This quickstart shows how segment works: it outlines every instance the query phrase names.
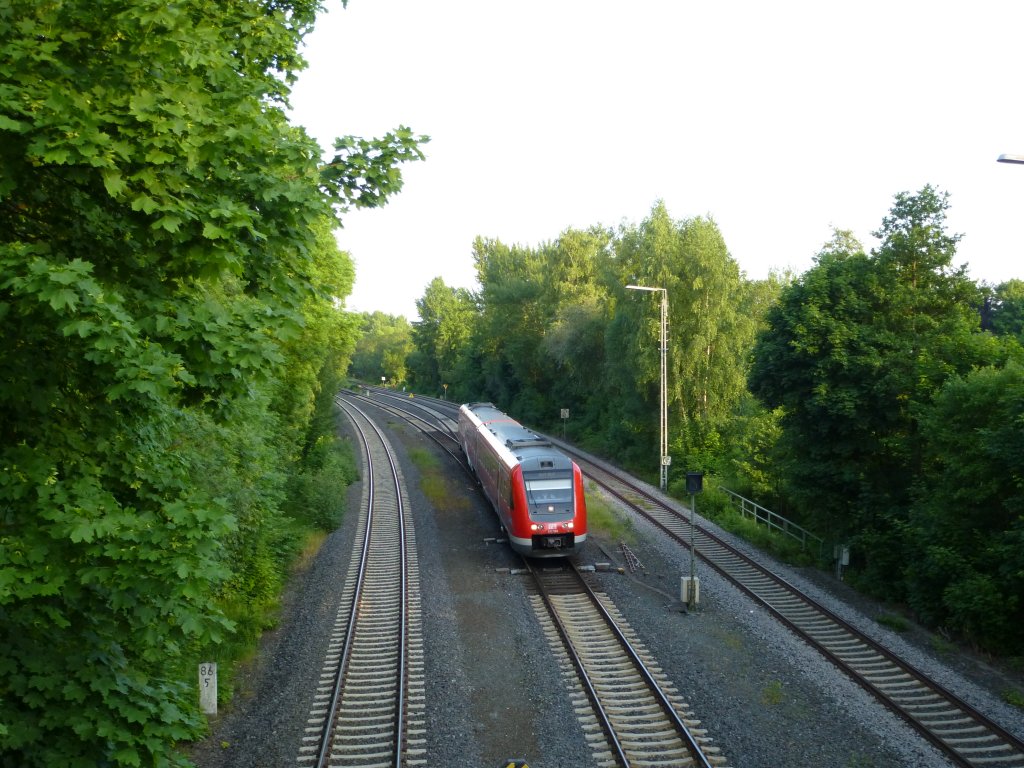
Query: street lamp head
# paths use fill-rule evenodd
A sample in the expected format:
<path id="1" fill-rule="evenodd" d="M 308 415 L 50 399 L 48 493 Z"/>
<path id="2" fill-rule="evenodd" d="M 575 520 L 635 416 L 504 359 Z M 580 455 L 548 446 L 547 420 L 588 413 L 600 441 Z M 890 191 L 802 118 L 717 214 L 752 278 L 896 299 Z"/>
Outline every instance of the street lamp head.
<path id="1" fill-rule="evenodd" d="M 1024 164 L 1024 155 L 1010 154 L 1002 154 L 998 157 L 997 161 L 1002 163 L 1017 164 Z"/>
<path id="2" fill-rule="evenodd" d="M 625 287 L 628 289 L 654 292 L 665 291 L 666 289 L 658 287 L 653 287 L 633 285 L 626 285 Z"/>

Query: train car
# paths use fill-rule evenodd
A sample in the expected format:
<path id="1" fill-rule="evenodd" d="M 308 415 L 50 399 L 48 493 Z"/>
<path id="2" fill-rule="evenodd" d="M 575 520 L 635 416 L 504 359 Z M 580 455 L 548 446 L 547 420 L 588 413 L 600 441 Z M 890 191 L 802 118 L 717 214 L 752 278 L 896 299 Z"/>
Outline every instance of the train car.
<path id="1" fill-rule="evenodd" d="M 470 403 L 461 406 L 459 414 L 459 438 L 468 462 L 506 530 L 511 547 L 520 554 L 531 557 L 561 557 L 575 553 L 587 538 L 587 518 L 581 471 L 577 465 L 545 439 L 530 431 L 489 403 Z"/>

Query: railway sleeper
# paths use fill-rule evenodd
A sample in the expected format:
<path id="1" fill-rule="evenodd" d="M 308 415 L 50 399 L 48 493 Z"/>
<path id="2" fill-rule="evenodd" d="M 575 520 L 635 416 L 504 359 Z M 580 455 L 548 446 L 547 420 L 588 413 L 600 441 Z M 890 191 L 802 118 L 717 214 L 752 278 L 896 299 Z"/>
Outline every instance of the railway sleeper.
<path id="1" fill-rule="evenodd" d="M 946 742 L 952 744 L 977 744 L 983 742 L 993 746 L 1004 743 L 996 736 L 983 727 L 980 726 L 976 727 L 947 731 L 933 731 L 938 735 Z M 977 735 L 968 735 L 973 733 Z"/>
<path id="2" fill-rule="evenodd" d="M 666 730 L 656 738 L 641 738 L 634 734 L 626 734 L 620 737 L 620 741 L 627 750 L 634 753 L 651 752 L 658 747 L 658 754 L 665 756 L 676 753 L 689 753 L 688 749 L 684 747 L 682 740 L 674 730 Z"/>
<path id="3" fill-rule="evenodd" d="M 346 723 L 353 722 L 357 724 L 364 724 L 368 722 L 393 722 L 395 711 L 394 707 L 386 708 L 364 709 L 356 711 L 344 711 L 340 713 L 337 719 L 337 723 Z M 375 712 L 380 714 L 370 714 Z"/>
<path id="4" fill-rule="evenodd" d="M 670 736 L 678 738 L 678 733 L 665 719 L 660 718 L 656 720 L 629 723 L 625 726 L 626 734 L 625 738 L 638 738 L 649 739 L 655 737 L 663 737 Z"/>
<path id="5" fill-rule="evenodd" d="M 912 704 L 908 704 L 903 707 L 907 712 L 916 715 L 917 717 L 918 713 L 937 715 L 948 714 L 961 714 L 961 710 L 953 706 L 947 701 L 932 693 L 931 701 Z"/>
<path id="6" fill-rule="evenodd" d="M 891 673 L 871 672 L 857 671 L 869 682 L 877 686 L 885 688 L 887 690 L 896 690 L 904 688 L 921 688 L 922 686 L 920 681 L 905 673 L 895 674 Z"/>
<path id="7" fill-rule="evenodd" d="M 971 718 L 966 716 L 962 716 L 959 711 L 951 711 L 948 713 L 942 713 L 943 716 L 952 716 L 953 719 L 944 720 L 939 717 L 933 718 L 922 717 L 918 719 L 930 729 L 934 731 L 945 726 L 953 726 L 966 725 L 976 722 Z"/>
<path id="8" fill-rule="evenodd" d="M 649 718 L 653 715 L 663 717 L 663 712 L 660 706 L 652 702 L 645 704 L 641 702 L 635 702 L 631 704 L 627 702 L 624 704 L 614 703 L 604 707 L 605 711 L 610 715 L 613 714 L 625 719 L 631 716 Z"/>
<path id="9" fill-rule="evenodd" d="M 953 709 L 951 705 L 929 689 L 922 687 L 915 690 L 899 691 L 888 697 L 893 701 L 909 711 L 911 703 L 920 706 L 933 703 Z"/>

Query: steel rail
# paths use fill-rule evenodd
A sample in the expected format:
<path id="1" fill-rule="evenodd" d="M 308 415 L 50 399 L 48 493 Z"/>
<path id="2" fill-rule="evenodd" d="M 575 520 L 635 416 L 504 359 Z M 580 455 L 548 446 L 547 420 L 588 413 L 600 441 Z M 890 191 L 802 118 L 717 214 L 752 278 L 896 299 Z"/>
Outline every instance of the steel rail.
<path id="1" fill-rule="evenodd" d="M 620 765 L 629 767 L 629 760 L 604 707 L 582 660 L 571 641 L 569 632 L 552 601 L 551 597 L 540 576 L 530 562 L 524 559 L 525 566 L 533 578 L 539 593 L 557 630 L 565 648 L 591 703 L 591 707 L 601 724 L 602 729 L 609 740 Z"/>
<path id="2" fill-rule="evenodd" d="M 469 469 L 463 457 L 458 439 L 450 429 L 444 428 L 438 430 L 430 422 L 401 405 L 383 402 L 379 399 L 357 395 L 349 395 L 375 407 L 403 418 L 433 441 L 443 450 L 465 469 Z M 437 437 L 439 433 L 450 443 L 446 445 L 442 440 Z M 450 444 L 455 444 L 455 450 L 451 449 Z M 390 400 L 395 398 L 389 395 Z"/>
<path id="3" fill-rule="evenodd" d="M 670 723 L 684 741 L 695 761 L 702 768 L 712 768 L 704 752 L 637 651 L 584 578 L 575 564 L 570 561 L 571 570 L 583 591 L 640 675 Z M 532 576 L 562 638 L 568 652 L 585 686 L 594 709 L 613 745 L 619 760 L 627 768 L 631 763 L 625 748 L 620 741 L 581 658 L 576 649 L 542 578 L 529 560 L 524 558 L 524 563 Z"/>
<path id="4" fill-rule="evenodd" d="M 408 603 L 408 568 L 406 552 L 406 538 L 404 506 L 402 501 L 401 486 L 397 470 L 397 463 L 381 430 L 359 407 L 353 406 L 366 419 L 377 434 L 388 457 L 390 470 L 395 486 L 399 530 L 400 562 L 400 604 L 403 609 L 403 615 L 400 621 L 398 685 L 398 700 L 396 710 L 396 734 L 394 756 L 394 768 L 400 768 L 402 763 L 404 730 L 402 721 L 405 713 L 405 696 L 407 632 L 407 620 L 404 614 Z"/>
<path id="5" fill-rule="evenodd" d="M 333 725 L 350 657 L 357 618 L 357 607 L 361 601 L 364 586 L 373 518 L 374 486 L 373 461 L 365 434 L 356 420 L 349 415 L 351 422 L 359 435 L 364 448 L 367 465 L 367 483 L 368 495 L 366 528 L 364 534 L 357 579 L 350 608 L 346 635 L 336 677 L 332 689 L 329 709 L 325 720 L 315 763 L 318 768 L 324 768 L 327 764 L 327 758 L 331 745 L 330 731 Z M 339 400 L 338 407 L 345 408 Z"/>
<path id="6" fill-rule="evenodd" d="M 713 768 L 703 750 L 677 712 L 666 694 L 649 670 L 636 649 L 626 636 L 574 564 L 569 562 L 577 581 L 609 630 L 623 649 L 673 727 L 681 737 L 695 762 L 701 768 Z M 541 576 L 527 558 L 522 558 L 526 568 L 531 574 L 566 651 L 576 669 L 594 712 L 611 744 L 618 760 L 627 768 L 631 763 L 625 748 L 620 741 L 582 659 L 573 644 L 570 634 L 553 602 Z M 404 407 L 382 403 L 379 398 L 363 398 L 370 404 L 405 419 L 422 432 L 441 444 L 434 435 L 433 425 Z M 383 394 L 393 399 L 397 396 L 377 390 L 377 394 Z M 462 467 L 467 466 L 460 458 L 456 457 Z M 444 407 L 455 409 L 450 403 L 445 403 Z"/>
<path id="7" fill-rule="evenodd" d="M 394 744 L 391 754 L 394 767 L 401 768 L 405 749 L 404 741 L 406 704 L 405 695 L 407 670 L 408 620 L 408 567 L 406 547 L 405 515 L 397 463 L 381 431 L 368 415 L 352 403 L 346 405 L 339 396 L 335 402 L 345 412 L 363 444 L 367 463 L 366 479 L 368 495 L 366 524 L 360 554 L 357 581 L 349 608 L 345 639 L 330 696 L 330 703 L 322 732 L 315 765 L 319 768 L 327 767 L 333 740 L 331 732 L 335 721 L 349 668 L 365 585 L 370 556 L 370 546 L 373 533 L 375 495 L 374 464 L 366 433 L 350 409 L 358 413 L 376 433 L 389 463 L 389 468 L 396 494 L 399 557 L 399 594 L 397 602 L 399 607 L 397 652 L 396 693 L 397 698 L 394 717 Z"/>

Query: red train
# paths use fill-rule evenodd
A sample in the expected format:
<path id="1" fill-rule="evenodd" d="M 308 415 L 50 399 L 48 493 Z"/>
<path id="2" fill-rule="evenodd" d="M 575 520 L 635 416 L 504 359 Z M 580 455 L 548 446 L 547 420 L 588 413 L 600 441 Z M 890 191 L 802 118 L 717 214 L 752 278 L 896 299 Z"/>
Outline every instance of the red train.
<path id="1" fill-rule="evenodd" d="M 530 431 L 489 403 L 473 403 L 460 406 L 459 433 L 462 449 L 507 532 L 510 546 L 522 555 L 533 557 L 559 557 L 575 553 L 587 538 L 587 517 L 581 471 L 577 465 L 545 439 Z"/>

